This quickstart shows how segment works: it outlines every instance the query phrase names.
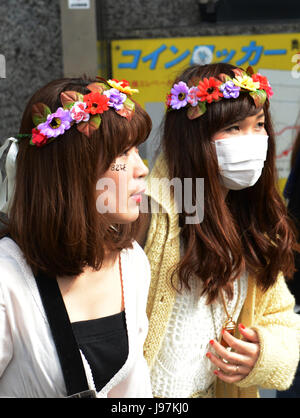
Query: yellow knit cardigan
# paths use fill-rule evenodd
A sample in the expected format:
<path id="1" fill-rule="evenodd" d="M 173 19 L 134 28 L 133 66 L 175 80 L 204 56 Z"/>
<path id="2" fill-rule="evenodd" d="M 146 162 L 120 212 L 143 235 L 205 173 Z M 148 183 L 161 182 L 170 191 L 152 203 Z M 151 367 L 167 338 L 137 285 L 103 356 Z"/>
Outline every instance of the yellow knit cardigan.
<path id="1" fill-rule="evenodd" d="M 283 276 L 279 275 L 276 284 L 265 293 L 257 286 L 253 277 L 248 277 L 248 285 L 247 296 L 239 318 L 239 322 L 256 330 L 259 336 L 260 346 L 260 353 L 257 363 L 248 376 L 236 384 L 226 384 L 218 379 L 216 386 L 216 397 L 250 398 L 259 396 L 258 388 L 285 390 L 290 386 L 293 380 L 299 359 L 300 329 L 300 317 L 293 312 L 294 304 L 294 299 L 287 287 Z M 144 353 L 150 368 L 152 367 L 161 345 L 172 309 L 176 294 L 170 280 L 170 269 L 178 263 L 180 255 L 179 241 L 180 229 L 178 225 L 178 216 L 174 200 L 167 198 L 167 191 L 164 186 L 150 189 L 152 179 L 168 178 L 168 170 L 163 155 L 160 154 L 148 179 L 146 193 L 150 196 L 164 209 L 165 213 L 156 213 L 152 214 L 150 225 L 145 246 L 145 251 L 150 262 L 152 277 L 149 292 L 147 311 L 149 319 L 149 330 L 144 347 Z M 240 337 L 238 330 L 236 336 Z"/>

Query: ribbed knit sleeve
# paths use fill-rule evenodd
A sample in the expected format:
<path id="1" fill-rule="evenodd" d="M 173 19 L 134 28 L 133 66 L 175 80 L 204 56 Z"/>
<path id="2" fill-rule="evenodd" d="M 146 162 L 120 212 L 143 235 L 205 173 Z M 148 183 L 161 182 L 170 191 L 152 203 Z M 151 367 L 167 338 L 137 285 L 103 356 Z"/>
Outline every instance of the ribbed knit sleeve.
<path id="1" fill-rule="evenodd" d="M 151 268 L 151 280 L 147 308 L 147 313 L 149 320 L 149 331 L 144 346 L 144 354 L 150 367 L 151 367 L 158 352 L 162 342 L 175 299 L 176 292 L 171 281 L 171 275 L 180 258 L 179 239 L 180 230 L 178 226 L 178 213 L 175 202 L 168 194 L 170 190 L 168 186 L 168 170 L 162 154 L 157 159 L 155 166 L 147 180 L 147 187 L 146 194 L 151 195 L 152 214 L 146 242 L 144 250 L 150 262 Z M 177 285 L 177 275 L 175 275 L 173 283 Z"/>

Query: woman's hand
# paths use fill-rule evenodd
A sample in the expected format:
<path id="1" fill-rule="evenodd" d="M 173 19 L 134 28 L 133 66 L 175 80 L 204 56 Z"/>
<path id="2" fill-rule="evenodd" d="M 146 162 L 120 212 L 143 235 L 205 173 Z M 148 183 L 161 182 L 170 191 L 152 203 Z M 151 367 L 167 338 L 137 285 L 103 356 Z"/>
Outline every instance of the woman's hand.
<path id="1" fill-rule="evenodd" d="M 255 365 L 259 356 L 260 350 L 259 341 L 257 332 L 240 324 L 239 327 L 240 332 L 244 338 L 241 340 L 234 337 L 226 331 L 223 334 L 223 338 L 232 349 L 233 351 L 226 350 L 221 344 L 214 340 L 211 340 L 210 343 L 218 356 L 210 352 L 209 351 L 206 355 L 214 365 L 216 365 L 218 369 L 213 372 L 222 380 L 228 383 L 235 383 L 245 378 L 251 371 Z"/>

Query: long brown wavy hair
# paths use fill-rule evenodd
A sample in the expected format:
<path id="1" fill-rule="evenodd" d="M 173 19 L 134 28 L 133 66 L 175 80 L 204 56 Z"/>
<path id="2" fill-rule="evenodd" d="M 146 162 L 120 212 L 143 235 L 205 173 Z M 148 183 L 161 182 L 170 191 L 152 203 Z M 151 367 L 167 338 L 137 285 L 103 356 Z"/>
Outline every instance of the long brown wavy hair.
<path id="1" fill-rule="evenodd" d="M 151 118 L 136 102 L 136 108 L 131 122 L 117 114 L 112 108 L 101 115 L 101 126 L 89 138 L 73 127 L 52 142 L 42 147 L 31 146 L 28 139 L 21 140 L 17 157 L 16 187 L 7 225 L 1 235 L 10 234 L 11 238 L 18 244 L 34 273 L 41 270 L 52 276 L 60 276 L 79 275 L 87 265 L 97 270 L 101 267 L 106 251 L 117 254 L 121 249 L 131 247 L 134 231 L 132 225 L 117 225 L 117 232 L 110 227 L 109 221 L 104 214 L 98 213 L 96 206 L 96 182 L 106 172 L 113 161 L 127 149 L 133 146 L 137 146 L 147 138 L 151 129 Z M 31 133 L 33 126 L 31 113 L 33 104 L 40 102 L 47 104 L 53 113 L 61 106 L 60 92 L 72 90 L 85 94 L 91 92 L 85 87 L 94 80 L 79 78 L 54 80 L 37 91 L 29 101 L 25 109 L 21 123 L 20 134 Z"/>
<path id="2" fill-rule="evenodd" d="M 255 277 L 259 286 L 265 291 L 274 284 L 279 272 L 291 278 L 294 271 L 294 259 L 292 249 L 295 242 L 295 236 L 292 224 L 287 215 L 286 209 L 277 187 L 277 177 L 275 163 L 275 141 L 269 109 L 268 99 L 263 107 L 265 116 L 265 128 L 269 137 L 267 158 L 260 178 L 254 186 L 238 191 L 229 190 L 225 200 L 220 184 L 217 158 L 212 138 L 215 133 L 246 117 L 256 115 L 262 108 L 256 108 L 252 99 L 247 93 L 241 93 L 238 99 L 229 99 L 209 104 L 205 115 L 193 120 L 188 120 L 185 108 L 167 112 L 164 123 L 162 143 L 162 148 L 167 160 L 170 178 L 204 178 L 204 218 L 201 224 L 189 225 L 184 222 L 185 213 L 180 215 L 182 228 L 181 233 L 185 249 L 184 254 L 175 270 L 179 273 L 180 284 L 189 287 L 189 280 L 193 275 L 203 281 L 203 294 L 207 295 L 208 302 L 213 302 L 222 287 L 232 297 L 232 281 L 240 276 L 244 270 Z M 200 78 L 216 76 L 223 72 L 234 78 L 233 66 L 221 63 L 201 66 L 196 65 L 187 69 L 176 79 L 176 83 L 181 80 L 192 86 Z M 195 205 L 195 192 L 193 197 Z"/>

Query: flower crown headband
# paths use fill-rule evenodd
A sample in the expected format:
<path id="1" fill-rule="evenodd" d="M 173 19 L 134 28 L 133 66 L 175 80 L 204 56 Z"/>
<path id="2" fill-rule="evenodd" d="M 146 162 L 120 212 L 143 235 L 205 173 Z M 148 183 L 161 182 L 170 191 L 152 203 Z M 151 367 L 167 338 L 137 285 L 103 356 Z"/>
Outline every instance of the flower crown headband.
<path id="1" fill-rule="evenodd" d="M 254 101 L 256 107 L 262 107 L 266 100 L 274 94 L 267 78 L 258 73 L 254 74 L 252 67 L 248 67 L 246 71 L 238 68 L 232 69 L 236 77 L 232 78 L 226 74 L 222 73 L 215 77 L 205 78 L 201 80 L 195 78 L 191 83 L 196 84 L 189 88 L 185 82 L 180 81 L 172 86 L 171 93 L 167 95 L 166 105 L 169 111 L 173 109 L 177 110 L 188 106 L 187 115 L 190 120 L 195 119 L 203 115 L 207 109 L 207 103 L 217 102 L 222 99 L 234 99 L 238 98 L 241 92 L 248 92 Z"/>
<path id="2" fill-rule="evenodd" d="M 91 93 L 84 95 L 75 91 L 65 91 L 61 93 L 60 97 L 62 105 L 53 114 L 47 105 L 40 103 L 33 105 L 32 110 L 32 119 L 35 126 L 32 130 L 32 134 L 23 134 L 17 135 L 17 138 L 30 137 L 30 145 L 40 146 L 46 145 L 54 140 L 75 124 L 77 129 L 87 136 L 90 136 L 94 131 L 98 129 L 101 123 L 101 119 L 100 114 L 112 108 L 120 115 L 131 121 L 135 108 L 134 102 L 127 97 L 135 93 L 139 90 L 130 88 L 128 81 L 124 80 L 119 81 L 115 79 L 107 80 L 97 77 L 101 81 L 89 84 L 87 88 Z"/>

